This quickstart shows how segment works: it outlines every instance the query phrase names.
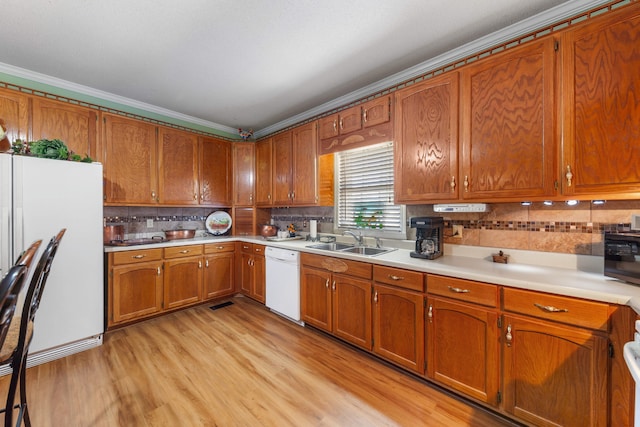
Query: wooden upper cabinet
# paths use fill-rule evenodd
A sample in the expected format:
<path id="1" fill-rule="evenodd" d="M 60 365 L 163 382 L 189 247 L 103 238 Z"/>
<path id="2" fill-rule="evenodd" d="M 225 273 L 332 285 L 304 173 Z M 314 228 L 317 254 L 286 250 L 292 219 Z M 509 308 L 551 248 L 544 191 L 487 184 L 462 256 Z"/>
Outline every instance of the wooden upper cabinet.
<path id="1" fill-rule="evenodd" d="M 274 136 L 273 141 L 273 204 L 276 206 L 287 206 L 291 204 L 291 193 L 292 183 L 291 166 L 293 162 L 291 140 L 292 136 L 291 131 L 287 131 Z"/>
<path id="2" fill-rule="evenodd" d="M 9 150 L 13 142 L 18 139 L 24 140 L 28 140 L 29 101 L 27 96 L 16 91 L 10 90 L 0 89 L 0 124 L 6 129 L 6 138 L 0 141 L 0 152 Z"/>
<path id="3" fill-rule="evenodd" d="M 268 138 L 268 139 L 256 142 L 255 151 L 256 149 L 255 162 L 255 202 L 257 206 L 271 206 L 273 202 L 273 182 L 272 167 L 273 147 L 272 138 Z"/>
<path id="4" fill-rule="evenodd" d="M 336 114 L 320 119 L 318 123 L 319 127 L 319 135 L 320 139 L 325 139 L 333 137 L 362 129 L 362 107 L 359 105 L 342 111 Z"/>
<path id="5" fill-rule="evenodd" d="M 156 205 L 158 200 L 157 156 L 156 141 L 156 127 L 141 121 L 127 118 L 117 115 L 103 114 L 104 125 L 105 165 L 104 169 L 105 179 L 105 200 L 106 204 L 137 205 Z"/>
<path id="6" fill-rule="evenodd" d="M 317 142 L 316 123 L 313 122 L 296 128 L 292 132 L 292 158 L 293 160 L 291 168 L 292 180 L 292 200 L 294 205 L 315 205 L 318 201 L 318 193 Z"/>
<path id="7" fill-rule="evenodd" d="M 158 156 L 159 162 L 158 166 L 159 182 L 159 203 L 166 205 L 195 205 L 199 204 L 198 173 L 198 137 L 194 134 L 174 129 L 160 127 L 158 138 Z"/>
<path id="8" fill-rule="evenodd" d="M 231 206 L 232 202 L 232 187 L 231 183 L 232 175 L 232 166 L 231 143 L 227 141 L 215 138 L 207 137 L 200 137 L 200 200 L 202 205 L 220 206 L 221 207 Z"/>
<path id="9" fill-rule="evenodd" d="M 233 165 L 234 187 L 233 191 L 234 199 L 233 204 L 239 206 L 252 206 L 254 203 L 254 184 L 255 152 L 256 144 L 253 142 L 237 142 L 233 144 Z"/>
<path id="10" fill-rule="evenodd" d="M 563 157 L 560 169 L 563 194 L 573 196 L 622 197 L 636 196 L 640 191 L 640 169 L 637 162 L 640 157 L 640 85 L 638 79 L 640 67 L 640 5 L 636 4 L 602 16 L 564 34 L 561 45 L 563 63 Z"/>
<path id="11" fill-rule="evenodd" d="M 555 141 L 555 64 L 556 60 L 555 41 L 552 37 L 547 37 L 484 59 L 463 68 L 461 72 L 461 150 L 460 195 L 462 199 L 504 199 L 521 200 L 555 195 L 554 184 L 556 174 L 555 169 L 557 155 Z"/>
<path id="12" fill-rule="evenodd" d="M 58 101 L 36 97 L 32 97 L 32 140 L 49 139 L 58 139 L 63 141 L 71 151 L 83 157 L 88 155 L 94 160 L 102 160 L 98 152 L 97 142 L 98 128 L 98 113 L 92 109 Z"/>
<path id="13" fill-rule="evenodd" d="M 391 106 L 389 97 L 385 96 L 382 96 L 362 105 L 362 124 L 363 128 L 367 128 L 391 121 Z"/>
<path id="14" fill-rule="evenodd" d="M 423 203 L 433 200 L 457 200 L 459 184 L 458 179 L 458 72 L 452 72 L 443 76 L 430 79 L 398 91 L 395 95 L 395 193 L 396 203 Z"/>

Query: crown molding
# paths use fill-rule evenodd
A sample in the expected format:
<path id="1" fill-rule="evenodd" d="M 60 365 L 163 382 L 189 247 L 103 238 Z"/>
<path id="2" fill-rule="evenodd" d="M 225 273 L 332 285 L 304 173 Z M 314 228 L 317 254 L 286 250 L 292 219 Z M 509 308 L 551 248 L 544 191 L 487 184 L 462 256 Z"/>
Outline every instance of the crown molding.
<path id="1" fill-rule="evenodd" d="M 272 125 L 254 132 L 254 138 L 260 138 L 314 117 L 383 91 L 443 67 L 453 64 L 462 59 L 546 27 L 573 17 L 591 9 L 610 3 L 610 0 L 571 0 L 546 11 L 523 20 L 455 49 L 418 64 L 374 83 Z"/>
<path id="2" fill-rule="evenodd" d="M 43 74 L 0 62 L 0 73 L 5 73 L 12 76 L 51 86 L 55 88 L 62 89 L 70 91 L 87 96 L 141 110 L 148 112 L 217 130 L 231 134 L 237 134 L 238 129 L 187 115 L 167 109 L 110 93 Z M 94 103 L 99 105 L 98 101 Z"/>

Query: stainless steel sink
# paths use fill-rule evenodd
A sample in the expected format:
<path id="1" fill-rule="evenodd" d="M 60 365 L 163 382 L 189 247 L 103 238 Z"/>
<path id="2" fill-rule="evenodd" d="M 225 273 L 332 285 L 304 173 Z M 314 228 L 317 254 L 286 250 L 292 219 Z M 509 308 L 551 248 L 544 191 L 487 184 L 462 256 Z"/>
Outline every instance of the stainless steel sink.
<path id="1" fill-rule="evenodd" d="M 352 244 L 341 243 L 337 242 L 327 243 L 309 245 L 306 247 L 310 248 L 324 250 L 334 252 L 340 252 L 356 254 L 367 256 L 374 256 L 378 255 L 395 250 L 394 248 L 381 248 L 365 246 L 356 246 Z"/>
<path id="2" fill-rule="evenodd" d="M 358 254 L 368 256 L 374 256 L 389 252 L 395 250 L 394 248 L 383 248 L 362 246 L 355 247 L 341 250 L 341 252 Z"/>
<path id="3" fill-rule="evenodd" d="M 333 242 L 329 243 L 325 243 L 306 246 L 309 248 L 325 250 L 332 251 L 338 251 L 340 250 L 353 248 L 354 246 L 353 244 L 349 244 L 336 242 Z"/>

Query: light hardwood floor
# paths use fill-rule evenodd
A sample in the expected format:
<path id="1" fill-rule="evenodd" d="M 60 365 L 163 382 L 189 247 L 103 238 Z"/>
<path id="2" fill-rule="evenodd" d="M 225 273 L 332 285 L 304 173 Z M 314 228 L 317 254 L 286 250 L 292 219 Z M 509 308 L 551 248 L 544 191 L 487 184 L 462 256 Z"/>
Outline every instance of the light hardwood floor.
<path id="1" fill-rule="evenodd" d="M 34 427 L 59 426 L 430 426 L 506 426 L 510 423 L 457 400 L 419 380 L 318 332 L 285 320 L 243 297 L 235 297 L 232 305 L 215 310 L 203 305 L 107 333 L 104 344 L 100 347 L 32 368 L 27 371 L 27 385 L 30 411 Z M 0 396 L 4 399 L 8 385 L 8 375 L 0 380 Z"/>

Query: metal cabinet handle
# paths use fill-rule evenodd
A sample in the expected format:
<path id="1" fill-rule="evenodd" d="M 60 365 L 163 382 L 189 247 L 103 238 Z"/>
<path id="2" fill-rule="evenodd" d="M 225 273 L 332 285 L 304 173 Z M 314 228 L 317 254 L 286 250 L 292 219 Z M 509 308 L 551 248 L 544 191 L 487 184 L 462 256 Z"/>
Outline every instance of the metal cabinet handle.
<path id="1" fill-rule="evenodd" d="M 340 129 L 343 130 L 344 128 L 343 124 L 343 120 L 344 119 L 340 118 Z"/>
<path id="2" fill-rule="evenodd" d="M 538 303 L 534 303 L 533 305 L 538 308 L 544 311 L 552 313 L 566 312 L 570 311 L 569 310 L 565 308 L 564 309 L 553 307 L 555 306 L 546 306 Z"/>
<path id="3" fill-rule="evenodd" d="M 201 269 L 202 269 L 202 263 L 201 259 L 198 263 L 198 268 Z"/>
<path id="4" fill-rule="evenodd" d="M 152 200 L 157 200 L 156 193 L 157 192 L 153 191 L 151 193 Z"/>
<path id="5" fill-rule="evenodd" d="M 506 344 L 509 348 L 511 346 L 513 338 L 512 331 L 512 327 L 510 324 L 507 326 L 506 335 L 505 333 Z"/>
<path id="6" fill-rule="evenodd" d="M 209 260 L 206 260 L 205 263 L 205 267 L 208 268 L 209 268 Z"/>
<path id="7" fill-rule="evenodd" d="M 336 284 L 335 280 L 333 280 L 332 285 L 332 290 L 335 291 L 336 289 Z"/>
<path id="8" fill-rule="evenodd" d="M 337 130 L 337 121 L 338 120 L 334 119 L 333 124 L 333 129 L 335 133 Z"/>
<path id="9" fill-rule="evenodd" d="M 451 292 L 458 293 L 470 293 L 470 290 L 466 289 L 457 288 L 457 287 L 448 286 L 448 288 Z"/>
<path id="10" fill-rule="evenodd" d="M 468 193 L 470 183 L 469 182 L 468 176 L 465 176 L 463 184 L 466 193 L 467 191 Z"/>
<path id="11" fill-rule="evenodd" d="M 217 246 L 216 249 L 220 250 L 224 249 L 224 246 Z"/>
<path id="12" fill-rule="evenodd" d="M 389 278 L 392 280 L 397 281 L 404 280 L 404 277 L 400 276 L 393 275 L 389 274 L 388 277 Z"/>
<path id="13" fill-rule="evenodd" d="M 429 320 L 429 323 L 432 323 L 433 319 L 433 307 L 430 303 L 427 316 Z"/>
<path id="14" fill-rule="evenodd" d="M 328 277 L 326 280 L 325 286 L 328 290 L 329 287 L 329 284 L 330 280 Z"/>
<path id="15" fill-rule="evenodd" d="M 378 301 L 378 294 L 377 290 L 374 294 L 374 302 L 377 303 Z"/>
<path id="16" fill-rule="evenodd" d="M 147 255 L 141 254 L 137 255 L 132 256 L 132 258 L 137 259 L 141 259 L 145 257 Z"/>
<path id="17" fill-rule="evenodd" d="M 452 176 L 451 182 L 450 183 L 451 191 L 453 192 L 455 191 L 456 183 L 455 176 Z"/>
<path id="18" fill-rule="evenodd" d="M 160 276 L 161 274 L 161 268 L 159 267 L 157 267 L 157 275 Z"/>
<path id="19" fill-rule="evenodd" d="M 368 120 L 367 113 L 367 109 L 363 109 L 363 122 L 366 123 L 367 123 L 367 118 Z"/>
<path id="20" fill-rule="evenodd" d="M 565 176 L 567 180 L 567 186 L 570 187 L 572 186 L 572 182 L 573 174 L 571 170 L 571 166 L 569 165 L 567 165 L 567 171 Z"/>
<path id="21" fill-rule="evenodd" d="M 185 254 L 186 254 L 190 252 L 190 250 L 186 249 L 182 250 L 178 253 Z"/>
<path id="22" fill-rule="evenodd" d="M 193 198 L 193 200 L 197 201 L 198 199 L 198 194 L 196 193 L 194 193 Z"/>

